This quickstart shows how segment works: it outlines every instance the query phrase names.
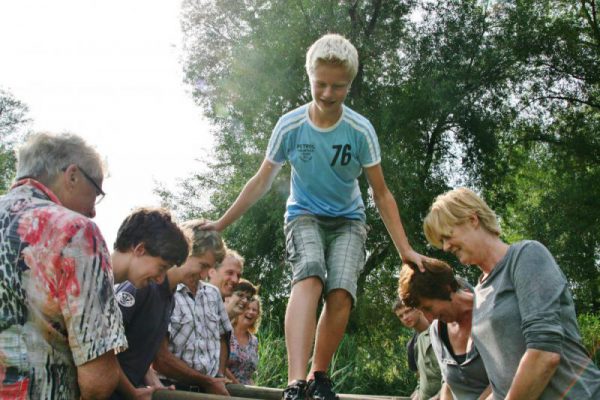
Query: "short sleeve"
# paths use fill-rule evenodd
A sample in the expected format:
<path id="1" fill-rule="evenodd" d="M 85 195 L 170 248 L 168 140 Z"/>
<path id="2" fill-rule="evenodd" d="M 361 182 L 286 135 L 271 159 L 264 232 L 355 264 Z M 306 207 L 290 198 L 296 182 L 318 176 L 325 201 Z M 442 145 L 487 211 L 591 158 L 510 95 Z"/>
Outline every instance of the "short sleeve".
<path id="1" fill-rule="evenodd" d="M 61 254 L 61 258 L 58 265 L 61 274 L 57 281 L 61 310 L 64 318 L 74 362 L 78 366 L 96 358 L 112 350 L 119 352 L 128 347 L 122 322 L 122 316 L 115 297 L 113 277 L 108 250 L 100 232 L 92 221 L 87 220 L 81 225 L 72 224 L 73 235 Z"/>
<path id="2" fill-rule="evenodd" d="M 118 286 L 116 290 L 116 299 L 122 314 L 124 327 L 127 328 L 140 306 L 148 296 L 151 289 L 151 285 L 139 290 L 135 288 L 133 284 L 127 281 Z"/>
<path id="3" fill-rule="evenodd" d="M 268 144 L 266 153 L 265 158 L 271 162 L 279 165 L 284 163 L 287 159 L 285 148 L 285 135 L 283 129 L 284 124 L 281 119 L 280 119 L 273 130 Z"/>
<path id="4" fill-rule="evenodd" d="M 228 315 L 223 302 L 219 297 L 219 301 L 216 302 L 219 310 L 218 310 L 220 318 L 219 331 L 219 335 L 225 335 L 229 336 L 233 329 Z M 220 293 L 219 296 L 220 298 Z"/>
<path id="5" fill-rule="evenodd" d="M 516 256 L 513 266 L 512 277 L 521 317 L 522 328 L 527 348 L 559 353 L 561 352 L 561 345 L 564 332 L 562 327 L 560 298 L 567 285 L 566 279 L 548 250 L 540 243 L 532 241 L 525 243 Z"/>
<path id="6" fill-rule="evenodd" d="M 381 162 L 381 151 L 376 133 L 374 128 L 368 120 L 365 120 L 364 124 L 360 126 L 358 138 L 359 159 L 362 166 L 364 168 L 375 166 Z"/>

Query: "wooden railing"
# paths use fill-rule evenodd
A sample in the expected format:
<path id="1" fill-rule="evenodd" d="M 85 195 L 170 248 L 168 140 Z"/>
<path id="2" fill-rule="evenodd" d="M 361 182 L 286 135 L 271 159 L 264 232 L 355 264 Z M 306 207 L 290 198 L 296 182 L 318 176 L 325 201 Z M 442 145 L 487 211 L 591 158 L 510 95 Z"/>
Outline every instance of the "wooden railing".
<path id="1" fill-rule="evenodd" d="M 226 399 L 235 400 L 281 400 L 283 390 L 279 389 L 232 384 L 228 384 L 227 388 L 232 397 L 226 397 L 218 395 L 199 393 L 195 393 L 180 391 L 175 391 L 161 390 L 154 393 L 152 400 L 165 400 L 169 399 L 178 400 L 222 400 Z M 409 400 L 409 397 L 387 396 L 364 395 L 356 394 L 339 394 L 340 400 Z"/>

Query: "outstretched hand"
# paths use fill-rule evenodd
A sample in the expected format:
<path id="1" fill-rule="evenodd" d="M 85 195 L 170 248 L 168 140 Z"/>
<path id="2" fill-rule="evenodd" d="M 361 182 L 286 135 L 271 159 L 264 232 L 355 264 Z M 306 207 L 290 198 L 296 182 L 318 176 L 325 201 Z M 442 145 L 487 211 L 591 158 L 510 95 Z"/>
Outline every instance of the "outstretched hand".
<path id="1" fill-rule="evenodd" d="M 203 230 L 213 230 L 219 232 L 221 232 L 223 228 L 222 228 L 218 222 L 219 221 L 206 221 L 202 223 L 201 223 L 199 227 Z"/>
<path id="2" fill-rule="evenodd" d="M 408 263 L 413 263 L 418 267 L 421 272 L 425 272 L 425 268 L 422 262 L 430 262 L 434 260 L 421 254 L 411 249 L 408 251 L 404 252 L 401 256 L 403 262 Z"/>

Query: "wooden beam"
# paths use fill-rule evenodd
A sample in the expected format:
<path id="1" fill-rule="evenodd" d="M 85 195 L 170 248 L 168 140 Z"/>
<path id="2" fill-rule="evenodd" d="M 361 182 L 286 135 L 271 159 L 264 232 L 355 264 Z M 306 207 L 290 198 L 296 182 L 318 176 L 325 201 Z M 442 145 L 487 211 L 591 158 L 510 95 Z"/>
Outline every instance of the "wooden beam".
<path id="1" fill-rule="evenodd" d="M 159 390 L 154 393 L 152 400 L 165 400 L 169 399 L 178 400 L 222 400 L 226 399 L 233 400 L 281 400 L 283 391 L 284 390 L 280 389 L 232 384 L 228 384 L 227 388 L 232 397 L 227 397 L 218 395 L 180 391 Z M 368 395 L 344 394 L 339 394 L 340 400 L 410 400 L 409 397 L 388 396 Z"/>

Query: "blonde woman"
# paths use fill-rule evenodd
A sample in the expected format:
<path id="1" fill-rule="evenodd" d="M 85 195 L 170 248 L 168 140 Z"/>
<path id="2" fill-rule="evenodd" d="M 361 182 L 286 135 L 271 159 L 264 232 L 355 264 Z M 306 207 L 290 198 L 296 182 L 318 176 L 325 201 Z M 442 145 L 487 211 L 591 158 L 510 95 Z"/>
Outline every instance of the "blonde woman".
<path id="1" fill-rule="evenodd" d="M 259 296 L 254 296 L 247 304 L 243 313 L 236 317 L 233 323 L 233 331 L 230 343 L 230 355 L 226 372 L 226 376 L 234 383 L 240 383 L 246 385 L 254 385 L 253 375 L 257 369 L 259 360 L 258 353 L 258 340 L 255 335 L 258 330 L 260 323 L 262 307 Z"/>
<path id="2" fill-rule="evenodd" d="M 476 265 L 482 272 L 475 290 L 471 335 L 485 365 L 495 399 L 566 399 L 588 400 L 600 398 L 600 370 L 594 365 L 581 342 L 573 300 L 565 276 L 546 247 L 537 241 L 525 240 L 509 245 L 501 240 L 499 225 L 495 214 L 479 196 L 467 188 L 458 188 L 437 197 L 424 221 L 424 233 L 431 244 L 455 255 L 463 265 Z"/>

